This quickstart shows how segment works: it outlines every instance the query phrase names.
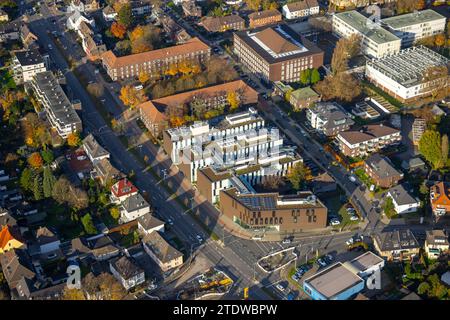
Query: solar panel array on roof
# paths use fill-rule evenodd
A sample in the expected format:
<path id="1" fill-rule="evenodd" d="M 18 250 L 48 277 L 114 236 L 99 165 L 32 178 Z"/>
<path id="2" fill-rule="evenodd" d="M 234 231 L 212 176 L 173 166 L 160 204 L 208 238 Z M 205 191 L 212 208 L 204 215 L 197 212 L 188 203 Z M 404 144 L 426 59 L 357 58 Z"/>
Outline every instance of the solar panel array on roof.
<path id="1" fill-rule="evenodd" d="M 249 196 L 251 197 L 240 197 L 241 202 L 246 206 L 254 210 L 274 210 L 276 209 L 276 205 L 274 197 L 267 197 L 261 196 L 255 197 Z"/>

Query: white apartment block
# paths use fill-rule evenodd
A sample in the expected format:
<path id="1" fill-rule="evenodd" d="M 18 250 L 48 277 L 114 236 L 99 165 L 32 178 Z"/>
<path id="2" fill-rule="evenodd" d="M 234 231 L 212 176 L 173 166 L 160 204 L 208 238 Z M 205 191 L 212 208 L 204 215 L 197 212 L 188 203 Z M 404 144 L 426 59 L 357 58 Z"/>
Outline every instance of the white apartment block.
<path id="1" fill-rule="evenodd" d="M 287 19 L 295 19 L 314 15 L 319 14 L 319 5 L 317 0 L 301 0 L 301 1 L 289 3 L 283 6 L 282 11 L 283 16 Z"/>
<path id="2" fill-rule="evenodd" d="M 12 69 L 14 77 L 16 84 L 21 84 L 26 82 L 30 82 L 35 74 L 47 71 L 44 59 L 37 50 L 28 50 L 26 51 L 19 51 L 14 53 L 12 63 Z"/>
<path id="3" fill-rule="evenodd" d="M 354 34 L 361 36 L 361 52 L 373 58 L 378 58 L 397 53 L 400 51 L 401 45 L 401 39 L 396 36 L 356 11 L 348 11 L 345 12 L 334 14 L 332 20 L 332 29 L 335 34 L 341 37 L 349 37 Z"/>
<path id="4" fill-rule="evenodd" d="M 429 68 L 435 66 L 447 66 L 449 61 L 448 59 L 425 47 L 422 46 L 418 47 L 413 47 L 403 50 L 397 54 L 379 59 L 373 59 L 366 62 L 366 77 L 377 86 L 402 101 L 406 101 L 430 94 L 433 89 L 436 88 L 436 84 L 443 81 L 448 82 L 448 76 L 446 77 L 425 82 L 423 79 L 424 75 Z"/>
<path id="5" fill-rule="evenodd" d="M 36 97 L 43 107 L 48 120 L 53 129 L 55 129 L 60 136 L 65 139 L 73 132 L 82 132 L 82 123 L 74 108 L 74 107 L 67 97 L 57 80 L 51 71 L 45 71 L 34 75 L 31 85 Z"/>
<path id="6" fill-rule="evenodd" d="M 433 36 L 437 34 L 445 32 L 446 18 L 435 11 L 430 9 L 425 10 L 387 18 L 382 20 L 382 24 L 402 40 L 402 47 L 409 47 L 416 41 L 423 38 Z"/>
<path id="7" fill-rule="evenodd" d="M 279 174 L 282 168 L 287 169 L 288 164 L 284 166 L 279 163 L 291 163 L 296 159 L 292 149 L 283 147 L 283 140 L 279 135 L 278 130 L 264 128 L 264 121 L 252 107 L 248 111 L 226 116 L 218 125 L 212 126 L 207 122 L 200 122 L 188 127 L 184 127 L 166 130 L 164 134 L 164 148 L 173 161 L 191 182 L 197 181 L 197 170 L 210 166 L 219 169 L 231 169 L 244 172 L 250 168 L 257 166 L 264 167 L 264 170 L 249 170 L 260 172 L 253 174 L 252 179 L 258 180 L 261 176 L 269 174 L 268 169 L 272 170 L 273 174 Z"/>

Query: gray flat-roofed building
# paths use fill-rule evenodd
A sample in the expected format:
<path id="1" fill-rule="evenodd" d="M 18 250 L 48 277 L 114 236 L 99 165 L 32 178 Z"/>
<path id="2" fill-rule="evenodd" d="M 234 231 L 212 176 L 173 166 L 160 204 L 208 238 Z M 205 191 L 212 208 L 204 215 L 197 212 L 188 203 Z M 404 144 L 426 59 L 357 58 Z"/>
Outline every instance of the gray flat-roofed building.
<path id="1" fill-rule="evenodd" d="M 401 43 L 401 39 L 372 21 L 355 10 L 338 13 L 333 15 L 332 24 L 332 28 L 334 33 L 341 37 L 348 37 L 354 34 L 361 36 L 361 51 L 371 57 L 377 58 L 397 53 L 400 51 Z"/>
<path id="2" fill-rule="evenodd" d="M 31 81 L 34 75 L 38 73 L 46 71 L 46 67 L 44 59 L 40 53 L 34 49 L 33 50 L 19 51 L 14 52 L 11 66 L 16 84 L 20 84 Z"/>
<path id="3" fill-rule="evenodd" d="M 446 17 L 445 17 L 433 10 L 428 9 L 426 10 L 414 12 L 382 19 L 382 24 L 386 26 L 388 29 L 402 40 L 402 46 L 405 47 L 412 45 L 416 41 L 422 38 L 433 36 L 437 34 L 445 32 L 446 21 Z"/>
<path id="4" fill-rule="evenodd" d="M 354 273 L 354 271 L 345 266 L 340 261 L 305 280 L 303 286 L 304 291 L 315 300 L 346 300 L 360 292 L 364 287 L 365 282 L 361 277 Z"/>
<path id="5" fill-rule="evenodd" d="M 376 270 L 384 268 L 384 259 L 378 256 L 370 251 L 369 251 L 353 259 L 349 263 L 352 267 L 358 270 L 358 276 L 365 277 L 371 274 Z"/>
<path id="6" fill-rule="evenodd" d="M 82 131 L 82 123 L 73 106 L 69 100 L 55 77 L 51 71 L 47 71 L 41 73 L 35 74 L 31 82 L 31 86 L 34 91 L 36 97 L 43 107 L 45 111 L 48 120 L 52 126 L 62 138 L 66 138 L 70 133 Z"/>
<path id="7" fill-rule="evenodd" d="M 448 70 L 444 76 L 435 75 L 432 80 L 427 81 L 425 77 L 427 70 L 433 67 L 441 67 L 444 71 L 448 66 L 449 60 L 436 52 L 423 46 L 418 46 L 402 50 L 398 53 L 378 59 L 373 59 L 366 62 L 366 77 L 374 84 L 401 101 L 406 102 L 424 96 L 430 95 L 433 90 L 438 88 L 439 83 L 443 84 L 442 90 L 445 90 L 445 83 L 448 83 Z"/>

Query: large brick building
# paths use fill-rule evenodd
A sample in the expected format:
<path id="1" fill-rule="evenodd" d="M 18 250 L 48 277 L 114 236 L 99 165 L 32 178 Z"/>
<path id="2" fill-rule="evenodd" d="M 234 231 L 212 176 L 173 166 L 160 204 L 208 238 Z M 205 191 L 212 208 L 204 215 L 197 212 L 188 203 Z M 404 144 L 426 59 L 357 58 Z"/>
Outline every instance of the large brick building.
<path id="1" fill-rule="evenodd" d="M 295 82 L 300 80 L 300 74 L 302 70 L 320 67 L 323 63 L 324 53 L 310 41 L 298 35 L 286 25 L 279 25 L 275 27 L 269 27 L 261 30 L 236 32 L 234 35 L 234 51 L 240 62 L 246 66 L 250 71 L 263 80 L 275 82 L 276 81 Z"/>
<path id="2" fill-rule="evenodd" d="M 271 10 L 266 10 L 252 13 L 248 15 L 249 23 L 249 27 L 251 28 L 255 28 L 264 26 L 280 22 L 282 20 L 282 16 L 280 12 L 276 9 L 269 9 Z"/>
<path id="3" fill-rule="evenodd" d="M 153 50 L 141 53 L 118 57 L 111 51 L 105 52 L 102 56 L 102 63 L 108 74 L 113 81 L 137 77 L 142 70 L 150 75 L 159 74 L 172 65 L 184 61 L 192 61 L 203 62 L 208 60 L 210 56 L 210 47 L 197 38 L 193 38 L 183 44 L 161 49 Z"/>
<path id="4" fill-rule="evenodd" d="M 199 24 L 205 28 L 209 32 L 224 32 L 230 30 L 241 30 L 245 29 L 245 20 L 238 15 L 227 15 L 229 16 L 215 17 L 207 17 L 202 20 Z"/>
<path id="5" fill-rule="evenodd" d="M 251 228 L 271 228 L 287 235 L 307 230 L 325 228 L 327 221 L 327 209 L 319 199 L 310 192 L 300 192 L 295 195 L 287 195 L 283 196 L 276 193 L 267 193 L 247 194 L 239 193 L 236 187 L 220 191 L 220 209 L 221 213 L 239 224 L 247 226 Z"/>
<path id="6" fill-rule="evenodd" d="M 367 159 L 365 160 L 364 167 L 365 172 L 370 178 L 374 180 L 375 184 L 383 188 L 389 188 L 397 184 L 403 177 L 403 173 L 396 170 L 392 163 L 388 158 L 376 153 L 372 155 Z"/>
<path id="7" fill-rule="evenodd" d="M 258 103 L 258 93 L 244 82 L 240 80 L 230 82 L 203 88 L 145 102 L 137 107 L 141 110 L 140 111 L 142 120 L 148 129 L 153 135 L 157 136 L 168 126 L 167 119 L 165 112 L 168 106 L 173 106 L 182 108 L 194 100 L 198 99 L 202 99 L 208 108 L 211 109 L 221 106 L 227 103 L 227 96 L 229 92 L 235 92 L 239 97 L 240 102 L 242 105 Z"/>

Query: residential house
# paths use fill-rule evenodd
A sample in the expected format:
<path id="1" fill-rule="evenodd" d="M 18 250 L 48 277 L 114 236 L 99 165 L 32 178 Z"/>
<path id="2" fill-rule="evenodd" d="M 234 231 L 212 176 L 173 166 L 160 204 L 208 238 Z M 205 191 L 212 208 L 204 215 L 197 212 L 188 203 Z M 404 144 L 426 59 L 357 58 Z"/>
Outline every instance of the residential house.
<path id="1" fill-rule="evenodd" d="M 0 255 L 0 262 L 2 269 L 4 277 L 9 286 L 10 290 L 14 290 L 22 278 L 32 279 L 36 276 L 33 265 L 31 263 L 30 258 L 25 250 L 21 250 L 13 249 Z"/>
<path id="2" fill-rule="evenodd" d="M 122 256 L 121 258 L 115 259 L 109 262 L 110 270 L 113 275 L 122 285 L 127 291 L 145 282 L 145 275 L 144 270 L 137 266 L 135 262 L 130 258 L 126 256 Z"/>
<path id="3" fill-rule="evenodd" d="M 418 157 L 414 158 L 412 158 L 404 160 L 403 160 L 401 165 L 403 169 L 407 172 L 411 173 L 426 172 L 426 165 L 424 161 Z"/>
<path id="4" fill-rule="evenodd" d="M 351 130 L 340 132 L 337 136 L 337 140 L 340 151 L 346 156 L 353 157 L 362 157 L 374 152 L 378 151 L 384 148 L 401 142 L 401 134 L 399 130 L 382 124 L 370 124 L 372 125 L 367 125 L 358 130 Z"/>
<path id="5" fill-rule="evenodd" d="M 102 14 L 105 20 L 105 21 L 110 22 L 115 21 L 117 17 L 118 14 L 117 13 L 112 6 L 108 5 L 102 10 Z"/>
<path id="6" fill-rule="evenodd" d="M 314 105 L 306 110 L 306 115 L 311 127 L 315 129 L 319 132 L 327 136 L 334 136 L 341 132 L 349 129 L 354 123 L 354 122 L 351 118 L 341 106 L 335 102 L 319 102 Z"/>
<path id="7" fill-rule="evenodd" d="M 409 229 L 405 229 L 400 231 L 391 231 L 378 233 L 373 236 L 374 242 L 374 246 L 379 255 L 391 261 L 394 260 L 402 260 L 409 259 L 414 256 L 418 255 L 421 247 L 413 233 Z"/>
<path id="8" fill-rule="evenodd" d="M 126 198 L 121 204 L 119 208 L 121 216 L 120 219 L 121 222 L 124 223 L 134 220 L 150 212 L 150 206 L 146 200 L 138 193 Z"/>
<path id="9" fill-rule="evenodd" d="M 322 193 L 324 193 L 336 191 L 337 187 L 337 183 L 336 182 L 328 173 L 325 172 L 315 177 L 314 178 L 312 182 L 312 190 L 313 190 L 315 194 Z"/>
<path id="10" fill-rule="evenodd" d="M 17 226 L 17 221 L 11 214 L 7 209 L 3 208 L 0 207 L 0 225 L 1 227 L 8 226 L 13 227 Z"/>
<path id="11" fill-rule="evenodd" d="M 151 4 L 150 0 L 132 0 L 129 2 L 131 6 L 132 14 L 134 17 L 139 16 L 147 15 L 147 14 L 151 13 Z"/>
<path id="12" fill-rule="evenodd" d="M 9 20 L 9 16 L 8 15 L 4 10 L 0 9 L 0 22 L 7 22 Z"/>
<path id="13" fill-rule="evenodd" d="M 257 12 L 254 12 L 248 15 L 249 23 L 249 27 L 252 28 L 256 28 L 269 25 L 278 23 L 282 20 L 282 16 L 280 12 L 276 9 L 270 9 L 268 10 L 261 11 Z"/>
<path id="14" fill-rule="evenodd" d="M 91 250 L 91 254 L 96 261 L 104 261 L 112 258 L 117 256 L 120 252 L 120 248 L 116 246 L 113 242 L 111 238 L 105 235 L 101 235 L 93 238 L 87 239 L 88 246 Z"/>
<path id="15" fill-rule="evenodd" d="M 89 245 L 88 241 L 84 238 L 76 237 L 78 238 L 75 238 L 70 241 L 70 245 L 67 251 L 66 252 L 66 256 L 68 260 L 68 261 L 77 260 L 82 260 L 92 255 L 90 246 Z"/>
<path id="16" fill-rule="evenodd" d="M 387 196 L 391 198 L 393 202 L 395 210 L 397 214 L 402 214 L 407 213 L 416 212 L 420 206 L 420 201 L 412 196 L 410 194 L 403 185 L 400 184 L 388 190 Z"/>
<path id="17" fill-rule="evenodd" d="M 150 132 L 155 136 L 159 136 L 168 126 L 168 121 L 165 112 L 168 105 L 182 108 L 197 99 L 202 99 L 205 105 L 210 109 L 221 107 L 228 103 L 227 98 L 229 92 L 235 92 L 239 98 L 241 105 L 254 104 L 258 103 L 258 94 L 254 89 L 249 86 L 243 80 L 238 80 L 226 83 L 203 88 L 148 101 L 141 104 L 138 107 L 140 111 L 142 121 Z"/>
<path id="18" fill-rule="evenodd" d="M 94 27 L 95 23 L 94 19 L 90 19 L 88 18 L 79 11 L 74 11 L 72 15 L 70 15 L 67 19 L 67 29 L 75 31 L 80 32 L 80 24 L 83 22 Z"/>
<path id="19" fill-rule="evenodd" d="M 58 237 L 51 231 L 46 227 L 40 227 L 36 232 L 36 239 L 39 246 L 39 250 L 41 254 L 45 254 L 53 252 L 57 250 L 59 250 L 61 242 L 60 241 Z"/>
<path id="20" fill-rule="evenodd" d="M 366 174 L 374 181 L 376 186 L 383 188 L 389 188 L 397 184 L 403 177 L 403 173 L 399 172 L 388 158 L 375 153 L 365 160 L 364 165 L 364 169 Z"/>
<path id="21" fill-rule="evenodd" d="M 450 212 L 450 183 L 441 181 L 431 186 L 430 191 L 430 201 L 432 210 L 434 214 L 437 218 L 444 216 Z"/>
<path id="22" fill-rule="evenodd" d="M 19 228 L 16 226 L 3 225 L 0 232 L 0 254 L 3 254 L 8 251 L 21 248 L 26 248 L 26 244 L 20 233 Z"/>
<path id="23" fill-rule="evenodd" d="M 99 9 L 100 7 L 99 1 L 95 0 L 72 0 L 68 9 L 68 11 L 90 12 L 94 11 Z"/>
<path id="24" fill-rule="evenodd" d="M 196 4 L 196 1 L 194 0 L 186 0 L 182 2 L 182 7 L 184 15 L 188 17 L 202 17 L 202 10 L 200 6 Z"/>
<path id="25" fill-rule="evenodd" d="M 37 44 L 38 36 L 31 32 L 27 24 L 23 24 L 20 29 L 20 38 L 25 48 L 27 49 L 36 48 L 40 46 Z"/>
<path id="26" fill-rule="evenodd" d="M 443 253 L 448 252 L 449 248 L 449 239 L 448 235 L 445 230 L 427 230 L 426 233 L 425 247 L 425 251 L 429 259 L 435 259 L 439 257 Z"/>
<path id="27" fill-rule="evenodd" d="M 9 22 L 0 24 L 0 43 L 2 42 L 6 42 L 12 40 L 17 40 L 20 38 L 20 34 L 21 22 L 17 21 L 11 21 L 13 22 Z"/>
<path id="28" fill-rule="evenodd" d="M 111 202 L 117 204 L 119 204 L 129 197 L 137 194 L 138 193 L 138 189 L 133 185 L 133 183 L 126 178 L 125 178 L 115 183 L 111 188 Z"/>
<path id="29" fill-rule="evenodd" d="M 245 20 L 238 15 L 232 15 L 216 17 L 206 17 L 198 24 L 205 28 L 209 32 L 224 32 L 230 30 L 245 30 Z"/>
<path id="30" fill-rule="evenodd" d="M 188 32 L 171 18 L 170 16 L 166 15 L 159 17 L 160 24 L 161 23 L 166 34 L 170 37 L 172 41 L 174 41 L 178 44 L 180 44 L 188 42 L 192 38 Z"/>
<path id="31" fill-rule="evenodd" d="M 148 234 L 155 231 L 161 232 L 165 232 L 164 226 L 164 222 L 155 217 L 150 211 L 137 219 L 138 225 L 138 230 L 142 232 L 144 234 Z"/>
<path id="32" fill-rule="evenodd" d="M 37 50 L 33 49 L 33 50 L 19 51 L 13 52 L 12 69 L 13 73 L 16 84 L 22 84 L 25 82 L 30 82 L 35 74 L 47 71 L 46 67 L 45 62 L 43 58 Z"/>
<path id="33" fill-rule="evenodd" d="M 300 110 L 304 108 L 307 108 L 313 105 L 317 102 L 320 101 L 320 95 L 316 92 L 310 87 L 309 86 L 307 87 L 298 89 L 291 92 L 289 96 L 289 101 L 292 106 L 293 106 L 294 110 Z"/>
<path id="34" fill-rule="evenodd" d="M 112 182 L 120 179 L 124 177 L 124 174 L 112 165 L 109 159 L 105 158 L 95 162 L 93 166 L 93 171 L 91 171 L 91 178 L 98 179 L 103 186 L 109 185 Z"/>
<path id="35" fill-rule="evenodd" d="M 53 285 L 49 285 L 46 282 L 35 279 L 29 279 L 25 277 L 22 277 L 17 284 L 15 289 L 12 293 L 12 299 L 17 300 L 59 300 L 63 295 L 64 290 L 67 285 L 65 282 L 59 284 Z"/>
<path id="36" fill-rule="evenodd" d="M 163 272 L 169 271 L 182 265 L 183 263 L 183 254 L 179 251 L 173 247 L 163 238 L 159 232 L 155 231 L 144 236 L 142 240 L 144 249 L 147 254 L 156 262 Z"/>
<path id="37" fill-rule="evenodd" d="M 92 163 L 94 163 L 103 159 L 109 159 L 110 155 L 109 152 L 104 149 L 97 141 L 93 135 L 94 134 L 90 134 L 85 138 L 84 138 L 82 142 L 82 146 L 87 155 Z"/>
<path id="38" fill-rule="evenodd" d="M 294 19 L 308 17 L 314 15 L 319 14 L 319 5 L 317 0 L 302 0 L 300 1 L 287 3 L 282 7 L 282 11 L 283 15 L 286 19 Z"/>

